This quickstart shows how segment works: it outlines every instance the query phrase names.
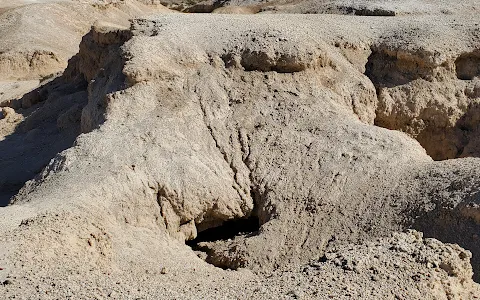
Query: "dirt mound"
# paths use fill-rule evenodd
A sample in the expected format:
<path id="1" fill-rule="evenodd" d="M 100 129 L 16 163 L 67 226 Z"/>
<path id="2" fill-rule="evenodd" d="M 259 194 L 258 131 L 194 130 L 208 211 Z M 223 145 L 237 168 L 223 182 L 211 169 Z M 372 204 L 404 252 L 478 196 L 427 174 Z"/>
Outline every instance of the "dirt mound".
<path id="1" fill-rule="evenodd" d="M 347 245 L 328 252 L 319 261 L 313 261 L 297 269 L 287 272 L 275 272 L 269 282 L 274 282 L 279 277 L 288 282 L 288 286 L 296 287 L 287 293 L 293 298 L 322 299 L 334 298 L 339 299 L 379 299 L 477 299 L 479 290 L 477 286 L 470 279 L 472 275 L 471 268 L 468 261 L 471 254 L 455 245 L 444 244 L 434 239 L 423 239 L 420 232 L 411 231 L 403 234 L 394 233 L 391 237 L 381 239 L 362 245 Z M 269 288 L 272 293 L 279 293 L 273 288 Z"/>

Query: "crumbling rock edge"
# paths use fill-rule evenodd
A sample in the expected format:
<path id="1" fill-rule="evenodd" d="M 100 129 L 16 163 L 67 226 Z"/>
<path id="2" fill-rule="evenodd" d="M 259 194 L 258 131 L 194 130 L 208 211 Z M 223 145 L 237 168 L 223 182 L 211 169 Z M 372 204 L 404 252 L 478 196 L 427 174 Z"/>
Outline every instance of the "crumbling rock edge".
<path id="1" fill-rule="evenodd" d="M 442 160 L 463 157 L 479 156 L 474 148 L 477 143 L 478 129 L 478 120 L 474 116 L 478 110 L 478 103 L 480 96 L 477 92 L 480 83 L 480 79 L 476 64 L 478 49 L 471 52 L 462 53 L 455 57 L 442 57 L 441 53 L 419 50 L 407 51 L 380 44 L 374 47 L 366 65 L 365 75 L 371 79 L 377 90 L 378 103 L 376 112 L 375 125 L 405 132 L 420 142 L 430 156 L 436 160 Z"/>

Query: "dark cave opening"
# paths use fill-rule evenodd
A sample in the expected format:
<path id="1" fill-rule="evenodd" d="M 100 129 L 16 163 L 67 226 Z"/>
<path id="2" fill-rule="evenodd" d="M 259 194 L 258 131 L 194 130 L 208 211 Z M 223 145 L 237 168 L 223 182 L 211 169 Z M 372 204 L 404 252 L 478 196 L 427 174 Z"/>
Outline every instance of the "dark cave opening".
<path id="1" fill-rule="evenodd" d="M 186 242 L 187 245 L 195 249 L 199 243 L 204 242 L 211 242 L 221 240 L 226 240 L 234 238 L 235 236 L 242 235 L 254 234 L 259 231 L 260 225 L 259 218 L 256 216 L 251 216 L 247 218 L 232 220 L 224 222 L 221 226 L 210 228 L 198 233 L 197 237 L 194 239 Z"/>

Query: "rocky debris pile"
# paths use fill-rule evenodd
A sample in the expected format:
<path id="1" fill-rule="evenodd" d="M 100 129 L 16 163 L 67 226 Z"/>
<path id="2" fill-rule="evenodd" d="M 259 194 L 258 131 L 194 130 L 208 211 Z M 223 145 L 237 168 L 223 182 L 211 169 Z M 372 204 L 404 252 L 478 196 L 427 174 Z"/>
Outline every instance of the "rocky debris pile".
<path id="1" fill-rule="evenodd" d="M 480 298 L 478 285 L 471 281 L 472 271 L 469 261 L 471 253 L 455 245 L 444 244 L 434 239 L 423 239 L 421 233 L 414 231 L 410 231 L 406 233 L 395 233 L 390 237 L 381 239 L 361 245 L 346 245 L 329 251 L 319 260 L 313 261 L 294 270 L 282 272 L 274 272 L 271 281 L 281 278 L 288 282 L 287 286 L 294 289 L 283 292 L 293 298 L 348 299 L 379 299 L 476 299 Z M 272 288 L 270 292 L 278 292 Z"/>

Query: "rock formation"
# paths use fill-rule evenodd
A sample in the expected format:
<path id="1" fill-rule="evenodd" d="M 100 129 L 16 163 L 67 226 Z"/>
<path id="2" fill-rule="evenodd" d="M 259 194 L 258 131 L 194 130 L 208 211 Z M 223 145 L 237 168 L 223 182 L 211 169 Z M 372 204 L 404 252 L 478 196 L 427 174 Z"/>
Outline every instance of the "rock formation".
<path id="1" fill-rule="evenodd" d="M 0 210 L 0 265 L 1 293 L 7 297 L 67 298 L 163 299 L 180 298 L 250 298 L 459 299 L 475 299 L 480 293 L 478 282 L 480 272 L 479 209 L 480 159 L 476 158 L 478 139 L 477 103 L 480 99 L 478 59 L 479 43 L 477 16 L 466 13 L 461 18 L 433 13 L 412 17 L 374 18 L 363 16 L 319 15 L 241 15 L 163 14 L 133 18 L 129 27 L 121 22 L 97 22 L 83 38 L 77 54 L 71 58 L 65 71 L 19 99 L 9 99 L 2 108 L 0 149 L 4 149 L 0 186 L 4 189 L 14 181 L 12 204 Z M 22 172 L 12 168 L 20 163 Z"/>

